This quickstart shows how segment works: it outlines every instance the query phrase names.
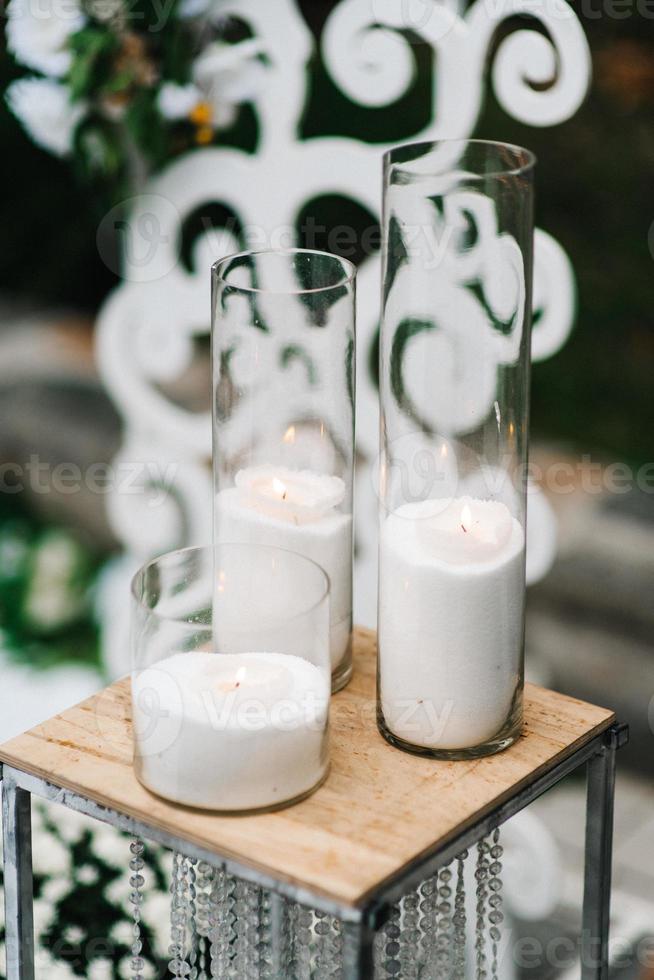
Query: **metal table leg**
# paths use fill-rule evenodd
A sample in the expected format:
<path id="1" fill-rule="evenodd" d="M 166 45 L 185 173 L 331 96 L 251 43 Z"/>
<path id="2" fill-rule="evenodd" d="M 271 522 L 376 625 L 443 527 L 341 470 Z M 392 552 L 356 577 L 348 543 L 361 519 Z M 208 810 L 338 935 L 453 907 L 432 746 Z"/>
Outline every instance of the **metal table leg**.
<path id="1" fill-rule="evenodd" d="M 587 762 L 587 795 L 584 903 L 581 948 L 581 980 L 608 980 L 608 952 L 611 881 L 616 751 L 628 740 L 627 726 L 616 726 L 608 731 L 603 748 Z"/>
<path id="2" fill-rule="evenodd" d="M 29 792 L 17 787 L 13 781 L 4 778 L 2 782 L 5 912 L 7 970 L 7 980 L 34 980 L 33 884 L 32 869 L 31 800 Z"/>
<path id="3" fill-rule="evenodd" d="M 282 896 L 273 892 L 270 899 L 271 905 L 270 915 L 271 919 L 272 975 L 282 977 L 286 963 L 286 954 L 288 941 L 287 934 L 289 925 L 285 902 Z"/>
<path id="4" fill-rule="evenodd" d="M 360 922 L 344 923 L 343 930 L 344 935 L 343 958 L 344 970 L 343 974 L 344 980 L 372 980 L 374 973 L 374 963 L 373 948 L 375 932 L 372 925 L 365 916 Z"/>

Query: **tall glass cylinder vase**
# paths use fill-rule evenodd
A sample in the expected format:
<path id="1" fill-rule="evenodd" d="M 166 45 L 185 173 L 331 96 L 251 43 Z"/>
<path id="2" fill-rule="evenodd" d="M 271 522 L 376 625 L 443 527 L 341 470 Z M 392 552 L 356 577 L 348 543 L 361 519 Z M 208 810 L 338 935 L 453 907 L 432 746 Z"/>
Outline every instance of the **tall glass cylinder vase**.
<path id="1" fill-rule="evenodd" d="M 330 580 L 331 612 L 331 658 L 333 690 L 343 687 L 351 675 L 352 585 L 352 505 L 354 448 L 355 268 L 347 261 L 327 253 L 305 250 L 238 254 L 217 262 L 213 269 L 213 309 L 214 529 L 216 542 L 253 542 L 284 548 L 311 559 L 324 569 Z"/>
<path id="2" fill-rule="evenodd" d="M 522 726 L 525 573 L 526 485 L 533 232 L 533 155 L 518 147 L 481 141 L 444 141 L 400 147 L 386 154 L 384 184 L 384 279 L 380 363 L 381 417 L 380 494 L 379 667 L 378 723 L 383 736 L 400 748 L 444 759 L 470 758 L 496 752 L 516 741 Z"/>

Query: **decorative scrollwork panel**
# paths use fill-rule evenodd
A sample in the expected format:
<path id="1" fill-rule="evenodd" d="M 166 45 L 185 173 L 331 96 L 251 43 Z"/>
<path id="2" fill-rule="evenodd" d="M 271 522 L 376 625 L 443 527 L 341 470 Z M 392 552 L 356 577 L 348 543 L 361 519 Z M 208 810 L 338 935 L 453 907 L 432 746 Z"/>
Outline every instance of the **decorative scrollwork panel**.
<path id="1" fill-rule="evenodd" d="M 188 369 L 195 340 L 209 332 L 209 266 L 215 259 L 242 248 L 286 247 L 302 243 L 301 215 L 306 216 L 308 203 L 330 195 L 354 201 L 378 221 L 381 196 L 380 154 L 391 145 L 338 136 L 301 137 L 301 124 L 309 99 L 312 66 L 319 58 L 338 92 L 360 108 L 373 110 L 392 105 L 411 91 L 417 76 L 416 43 L 430 48 L 431 117 L 414 138 L 468 137 L 473 131 L 490 84 L 507 113 L 532 126 L 554 125 L 572 116 L 583 99 L 591 73 L 588 46 L 576 14 L 564 0 L 477 0 L 462 12 L 452 0 L 343 0 L 335 4 L 316 42 L 293 0 L 233 0 L 216 4 L 217 25 L 230 15 L 247 24 L 256 45 L 244 46 L 243 71 L 257 52 L 262 56 L 263 73 L 252 103 L 259 127 L 255 154 L 236 148 L 204 148 L 179 159 L 151 181 L 135 205 L 129 225 L 150 222 L 156 230 L 156 248 L 146 264 L 125 248 L 123 257 L 124 281 L 107 301 L 98 323 L 98 354 L 101 373 L 126 423 L 125 453 L 146 453 L 163 467 L 177 459 L 181 475 L 175 489 L 177 534 L 171 533 L 171 515 L 148 535 L 125 512 L 135 501 L 110 501 L 114 528 L 130 553 L 159 552 L 174 538 L 189 544 L 210 540 L 210 482 L 205 464 L 211 450 L 209 413 L 177 404 L 168 392 L 172 382 Z M 358 480 L 358 617 L 370 622 L 374 608 L 376 508 L 369 462 L 377 453 L 378 410 L 373 372 L 379 317 L 379 255 L 370 248 L 360 266 L 358 297 L 357 429 L 361 461 Z M 574 281 L 570 264 L 560 246 L 545 232 L 537 231 L 536 245 L 534 358 L 549 357 L 567 340 L 574 314 Z M 534 570 L 543 571 L 542 551 L 550 551 L 551 520 L 542 522 L 549 541 L 538 543 L 538 527 L 529 528 Z M 190 215 L 201 216 L 186 262 L 182 250 L 183 233 Z M 520 27 L 496 42 L 499 30 L 515 16 L 531 19 L 537 31 Z M 217 226 L 201 217 L 216 210 L 232 217 Z M 456 274 L 442 265 L 440 275 Z"/>

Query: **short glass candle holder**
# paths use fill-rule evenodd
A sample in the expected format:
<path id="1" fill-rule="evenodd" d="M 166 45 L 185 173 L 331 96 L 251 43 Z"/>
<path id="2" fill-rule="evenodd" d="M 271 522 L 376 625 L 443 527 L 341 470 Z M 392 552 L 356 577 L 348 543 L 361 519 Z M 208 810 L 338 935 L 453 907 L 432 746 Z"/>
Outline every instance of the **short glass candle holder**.
<path id="1" fill-rule="evenodd" d="M 188 806 L 227 812 L 273 809 L 306 797 L 325 779 L 328 767 L 328 722 L 331 681 L 329 641 L 329 584 L 325 573 L 309 559 L 280 549 L 258 545 L 236 544 L 174 551 L 145 565 L 133 579 L 132 617 L 134 761 L 137 778 L 156 795 Z"/>
<path id="2" fill-rule="evenodd" d="M 381 425 L 380 494 L 379 669 L 378 725 L 388 741 L 410 751 L 445 759 L 471 758 L 496 752 L 516 741 L 522 726 L 525 575 L 526 481 L 533 232 L 533 155 L 518 147 L 480 141 L 444 141 L 399 147 L 386 155 L 384 189 L 384 291 L 380 357 Z"/>
<path id="3" fill-rule="evenodd" d="M 343 687 L 351 675 L 354 421 L 355 317 L 355 267 L 332 254 L 307 250 L 252 252 L 228 257 L 214 264 L 212 284 L 213 308 L 214 534 L 215 541 L 248 541 L 286 548 L 311 559 L 327 571 L 331 589 L 331 659 L 333 691 Z"/>

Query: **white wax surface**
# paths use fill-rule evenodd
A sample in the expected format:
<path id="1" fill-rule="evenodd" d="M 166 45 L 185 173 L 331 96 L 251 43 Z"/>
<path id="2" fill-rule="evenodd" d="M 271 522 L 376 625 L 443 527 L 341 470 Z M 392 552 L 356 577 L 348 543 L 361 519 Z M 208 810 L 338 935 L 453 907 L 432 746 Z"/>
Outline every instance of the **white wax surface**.
<path id="1" fill-rule="evenodd" d="M 489 559 L 452 563 L 451 541 L 445 554 L 439 556 L 437 539 L 425 532 L 433 501 L 402 505 L 382 524 L 380 542 L 379 641 L 381 705 L 386 725 L 395 735 L 415 745 L 438 749 L 471 748 L 495 737 L 507 720 L 522 671 L 524 580 L 524 532 L 514 517 L 508 541 Z"/>
<path id="2" fill-rule="evenodd" d="M 174 654 L 132 677 L 132 698 L 136 746 L 135 763 L 139 779 L 151 790 L 164 798 L 190 806 L 227 811 L 244 810 L 274 806 L 309 792 L 323 777 L 328 765 L 327 730 L 330 686 L 327 675 L 303 658 L 275 653 L 218 654 L 199 651 Z"/>
<path id="3" fill-rule="evenodd" d="M 339 666 L 347 650 L 350 639 L 352 610 L 352 520 L 350 515 L 333 510 L 310 522 L 296 524 L 250 507 L 239 488 L 231 488 L 221 491 L 216 498 L 216 527 L 220 541 L 254 543 L 283 548 L 311 559 L 327 573 L 330 581 L 330 611 L 331 631 L 330 654 L 332 672 Z M 301 579 L 293 585 L 297 595 L 302 595 L 303 583 Z"/>
<path id="4" fill-rule="evenodd" d="M 298 524 L 318 520 L 338 506 L 345 497 L 345 486 L 342 479 L 326 474 L 316 473 L 310 470 L 297 470 L 269 464 L 242 469 L 235 475 L 235 484 L 253 508 L 291 523 Z"/>

